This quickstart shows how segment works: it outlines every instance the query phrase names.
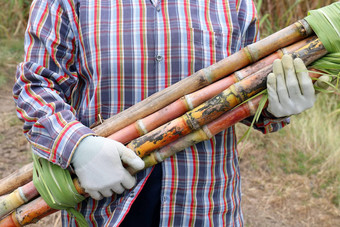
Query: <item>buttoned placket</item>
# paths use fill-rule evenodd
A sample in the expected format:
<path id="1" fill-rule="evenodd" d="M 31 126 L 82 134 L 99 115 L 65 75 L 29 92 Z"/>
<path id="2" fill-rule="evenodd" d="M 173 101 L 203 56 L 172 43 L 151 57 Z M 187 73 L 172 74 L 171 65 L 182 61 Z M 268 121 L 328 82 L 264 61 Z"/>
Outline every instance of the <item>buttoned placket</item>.
<path id="1" fill-rule="evenodd" d="M 155 7 L 156 12 L 155 13 L 155 19 L 156 17 L 155 24 L 155 42 L 156 40 L 155 47 L 155 51 L 156 57 L 155 55 L 156 70 L 157 74 L 162 73 L 161 71 L 164 70 L 164 45 L 160 45 L 165 41 L 161 40 L 165 38 L 163 34 L 158 32 L 164 25 L 162 25 L 163 21 L 163 17 L 161 9 L 161 1 L 159 0 L 151 0 Z M 167 201 L 167 197 L 163 194 L 163 190 L 161 190 L 161 194 L 160 196 L 162 205 L 163 203 L 164 205 Z M 157 79 L 158 83 L 164 83 L 164 81 L 159 78 L 158 81 Z M 157 86 L 161 87 L 165 85 L 159 84 Z"/>
<path id="2" fill-rule="evenodd" d="M 161 34 L 157 31 L 161 30 L 164 25 L 162 24 L 163 22 L 163 17 L 161 9 L 161 2 L 160 0 L 156 0 L 154 1 L 158 3 L 155 6 L 155 12 L 156 16 L 155 29 L 156 29 L 155 36 L 156 43 L 155 50 L 156 51 L 155 54 L 156 70 L 157 74 L 162 73 L 162 70 L 164 70 L 164 39 L 164 35 Z M 162 87 L 164 82 L 163 80 L 158 80 L 159 85 L 157 86 Z"/>

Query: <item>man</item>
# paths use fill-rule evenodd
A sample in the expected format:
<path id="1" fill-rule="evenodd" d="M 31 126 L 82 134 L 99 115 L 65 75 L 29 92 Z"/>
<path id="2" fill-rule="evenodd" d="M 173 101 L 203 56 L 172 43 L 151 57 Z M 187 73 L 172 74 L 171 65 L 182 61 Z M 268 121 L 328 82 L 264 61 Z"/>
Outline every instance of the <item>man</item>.
<path id="1" fill-rule="evenodd" d="M 190 1 L 130 0 L 119 1 L 97 0 L 35 0 L 32 4 L 25 42 L 26 58 L 17 69 L 17 81 L 14 87 L 14 95 L 17 105 L 18 116 L 25 121 L 24 132 L 32 145 L 33 152 L 64 168 L 72 165 L 82 185 L 91 196 L 77 207 L 91 226 L 159 226 L 235 226 L 241 226 L 243 222 L 240 204 L 241 197 L 239 168 L 234 126 L 209 140 L 189 148 L 153 168 L 140 172 L 135 179 L 124 168 L 122 162 L 136 169 L 142 169 L 144 165 L 141 159 L 119 142 L 96 136 L 89 126 L 101 119 L 106 119 L 144 99 L 154 93 L 226 57 L 258 39 L 257 18 L 253 2 L 249 0 Z M 273 132 L 287 124 L 288 120 L 283 117 L 298 113 L 314 104 L 314 91 L 311 81 L 305 73 L 296 75 L 294 68 L 305 69 L 302 61 L 296 60 L 294 66 L 291 58 L 285 56 L 284 60 L 275 62 L 274 74 L 269 75 L 269 107 L 256 127 L 264 132 Z M 75 220 L 63 211 L 63 225 L 75 226 Z M 285 77 L 294 81 L 293 86 L 286 87 Z M 304 81 L 301 95 L 300 80 Z"/>

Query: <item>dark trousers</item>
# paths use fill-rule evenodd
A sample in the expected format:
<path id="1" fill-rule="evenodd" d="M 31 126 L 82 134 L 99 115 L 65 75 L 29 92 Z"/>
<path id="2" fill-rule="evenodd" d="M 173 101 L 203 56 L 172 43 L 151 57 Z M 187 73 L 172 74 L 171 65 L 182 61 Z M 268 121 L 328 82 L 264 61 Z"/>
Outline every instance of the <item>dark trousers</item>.
<path id="1" fill-rule="evenodd" d="M 160 207 L 161 199 L 160 201 L 161 186 L 162 172 L 162 168 L 161 164 L 157 164 L 154 169 L 142 190 L 131 207 L 130 210 L 123 221 L 120 226 L 123 227 L 132 227 L 137 226 L 150 227 L 154 227 L 159 226 L 160 216 Z"/>

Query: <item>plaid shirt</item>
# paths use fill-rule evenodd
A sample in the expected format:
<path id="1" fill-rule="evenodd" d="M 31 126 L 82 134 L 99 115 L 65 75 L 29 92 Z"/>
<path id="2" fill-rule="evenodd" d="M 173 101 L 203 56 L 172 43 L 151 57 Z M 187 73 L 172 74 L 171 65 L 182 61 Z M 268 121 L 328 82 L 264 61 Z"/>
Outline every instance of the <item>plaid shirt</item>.
<path id="1" fill-rule="evenodd" d="M 257 18 L 254 3 L 250 0 L 217 0 L 213 1 L 197 0 L 115 0 L 35 0 L 32 4 L 30 17 L 25 38 L 25 61 L 18 66 L 16 83 L 13 90 L 19 117 L 24 120 L 24 132 L 31 143 L 35 153 L 65 168 L 69 165 L 73 152 L 81 139 L 93 132 L 87 127 L 99 120 L 99 116 L 106 119 L 195 72 L 224 58 L 255 41 L 258 36 Z M 161 199 L 161 216 L 160 225 L 165 226 L 240 226 L 243 222 L 240 207 L 241 196 L 239 166 L 236 145 L 235 128 L 231 127 L 213 138 L 189 148 L 162 163 L 163 173 Z M 96 201 L 89 198 L 76 207 L 82 212 L 91 226 L 116 226 L 122 221 L 152 170 L 151 167 L 138 175 L 137 187 L 122 194 Z M 286 121 L 273 121 L 262 117 L 262 121 L 256 127 L 264 132 L 275 131 L 285 125 Z M 75 226 L 74 219 L 63 212 L 63 224 Z"/>

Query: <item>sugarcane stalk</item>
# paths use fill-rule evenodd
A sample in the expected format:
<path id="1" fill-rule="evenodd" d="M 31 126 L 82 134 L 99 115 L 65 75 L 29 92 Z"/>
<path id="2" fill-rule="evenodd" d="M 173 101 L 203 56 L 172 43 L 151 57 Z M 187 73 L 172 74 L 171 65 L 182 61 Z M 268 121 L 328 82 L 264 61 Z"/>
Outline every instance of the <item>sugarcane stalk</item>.
<path id="1" fill-rule="evenodd" d="M 130 143 L 126 146 L 135 151 L 138 156 L 143 157 L 151 152 L 172 142 L 207 124 L 221 115 L 225 112 L 230 110 L 234 107 L 266 88 L 266 81 L 267 75 L 271 72 L 272 68 L 271 66 L 266 66 L 261 70 L 253 74 L 234 84 L 213 98 L 205 102 L 192 110 L 160 127 L 130 142 Z M 302 59 L 307 65 L 319 58 L 327 53 L 319 39 L 316 38 L 304 47 L 296 51 L 293 55 Z"/>
<path id="2" fill-rule="evenodd" d="M 47 205 L 47 203 L 41 198 L 43 197 L 39 197 L 34 200 L 18 208 L 14 211 L 8 216 L 1 220 L 0 221 L 0 227 L 17 227 L 22 226 L 36 222 L 44 217 L 56 212 L 59 210 L 54 209 Z M 85 191 L 84 190 L 81 186 L 79 180 L 75 178 L 73 181 L 75 187 L 78 193 L 83 194 L 81 195 L 86 195 Z"/>
<path id="3" fill-rule="evenodd" d="M 109 136 L 108 138 L 121 142 L 124 144 L 147 133 L 173 119 L 196 107 L 224 90 L 234 83 L 235 83 L 266 66 L 270 65 L 276 59 L 281 58 L 285 54 L 292 53 L 315 39 L 315 37 L 310 37 L 281 49 L 257 62 L 242 69 L 210 85 L 190 94 L 184 96 L 168 106 L 124 128 Z M 10 192 L 19 187 L 32 180 L 32 175 L 33 165 L 30 163 L 0 181 L 0 196 Z"/>
<path id="4" fill-rule="evenodd" d="M 145 164 L 145 168 L 147 168 L 157 164 L 172 156 L 178 152 L 183 150 L 186 148 L 203 141 L 211 139 L 213 136 L 222 131 L 225 130 L 238 122 L 247 118 L 254 115 L 259 105 L 262 95 L 259 95 L 253 99 L 227 112 L 215 120 L 211 122 L 199 129 L 169 144 L 151 153 L 143 158 Z M 133 172 L 134 174 L 137 172 Z"/>
<path id="5" fill-rule="evenodd" d="M 50 208 L 46 203 L 41 197 L 39 197 L 34 200 L 18 208 L 11 214 L 2 220 L 0 222 L 0 227 L 14 227 L 23 226 L 31 223 L 35 223 L 36 222 L 42 218 L 51 214 L 57 211 L 57 210 Z"/>
<path id="6" fill-rule="evenodd" d="M 274 53 L 248 66 L 201 89 L 192 93 L 186 95 L 165 107 L 146 117 L 137 121 L 107 137 L 114 140 L 119 141 L 125 144 L 132 140 L 144 135 L 158 127 L 182 115 L 189 110 L 194 108 L 218 94 L 233 84 L 241 80 L 267 66 L 272 64 L 275 59 L 280 59 L 285 54 L 291 54 L 308 43 L 315 39 L 315 37 L 310 37 L 284 48 L 280 49 Z"/>
<path id="7" fill-rule="evenodd" d="M 119 130 L 155 112 L 173 102 L 183 96 L 189 94 L 230 74 L 235 71 L 244 67 L 284 47 L 301 40 L 309 36 L 313 33 L 308 23 L 304 20 L 301 20 L 271 35 L 266 38 L 244 48 L 240 51 L 224 59 L 205 69 L 200 70 L 189 77 L 161 91 L 156 93 L 126 110 L 117 114 L 109 119 L 105 120 L 102 124 L 95 127 L 92 129 L 100 136 L 107 137 Z M 0 195 L 5 194 L 26 183 L 32 178 L 32 170 L 30 170 L 28 180 L 17 185 L 13 182 L 8 183 L 0 180 Z M 7 185 L 9 185 L 10 189 L 8 192 Z M 20 178 L 14 177 L 15 181 Z"/>
<path id="8" fill-rule="evenodd" d="M 216 122 L 212 122 L 203 128 L 188 135 L 173 143 L 175 149 L 172 149 L 171 146 L 167 146 L 156 152 L 155 155 L 151 154 L 143 159 L 145 163 L 145 168 L 157 163 L 175 153 L 183 149 L 187 145 L 189 146 L 199 142 L 211 138 L 215 134 L 227 128 L 248 116 L 253 115 L 256 110 L 259 101 L 261 97 L 257 97 L 250 101 L 221 116 Z M 0 222 L 0 227 L 21 226 L 35 222 L 43 217 L 56 211 L 48 206 L 44 200 L 40 197 L 19 208 Z M 77 179 L 74 179 L 74 184 L 78 192 L 84 194 L 85 192 Z M 133 174 L 138 173 L 131 169 L 128 170 Z"/>
<path id="9" fill-rule="evenodd" d="M 6 194 L 23 185 L 31 181 L 32 179 L 33 163 L 29 163 L 24 166 L 23 167 L 4 178 L 0 180 L 0 196 Z"/>
<path id="10" fill-rule="evenodd" d="M 279 49 L 301 40 L 307 37 L 313 33 L 310 27 L 306 21 L 303 19 L 257 42 L 250 45 L 220 61 L 191 75 L 191 76 L 184 79 L 172 85 L 167 88 L 152 95 L 142 101 L 104 121 L 103 123 L 93 128 L 94 132 L 100 136 L 107 137 L 117 131 L 131 124 L 136 121 L 149 115 L 168 105 L 183 96 L 193 92 L 222 78 L 272 53 Z"/>
<path id="11" fill-rule="evenodd" d="M 138 152 L 138 146 L 134 150 L 140 157 L 144 157 L 147 166 L 157 163 L 166 157 L 177 152 L 177 149 L 182 150 L 187 144 L 188 146 L 193 142 L 198 142 L 205 139 L 208 139 L 224 127 L 228 127 L 228 124 L 233 124 L 232 121 L 237 121 L 237 115 L 234 120 L 231 120 L 224 119 L 215 124 L 211 123 L 212 117 L 205 112 L 210 112 L 215 119 L 220 116 L 231 106 L 235 106 L 256 93 L 264 89 L 265 87 L 266 78 L 272 67 L 268 66 L 258 72 L 233 85 L 214 98 L 204 103 L 186 114 L 189 116 L 198 116 L 198 118 L 193 118 L 197 125 L 192 129 L 198 129 L 197 132 L 193 133 L 185 139 L 179 139 L 175 146 L 174 142 L 170 145 L 164 146 L 154 155 L 145 156 L 149 153 L 147 152 Z M 12 215 L 8 216 L 0 222 L 0 226 L 16 226 L 18 225 L 8 225 L 12 223 L 23 225 L 31 222 L 29 221 L 37 220 L 38 218 L 55 211 L 48 206 L 41 198 L 35 200 L 17 209 Z M 304 60 L 306 65 L 321 57 L 327 53 L 322 44 L 317 38 L 293 54 L 295 57 L 299 57 Z M 239 112 L 244 112 L 243 116 L 247 116 L 253 112 L 249 106 L 245 108 L 242 107 L 246 104 L 244 104 L 234 109 L 243 108 L 243 109 Z M 226 99 L 226 104 L 222 104 L 217 97 L 222 97 Z M 197 126 L 204 122 L 208 124 L 201 129 Z M 206 103 L 217 104 L 217 107 L 210 106 Z M 227 90 L 232 91 L 227 95 Z M 171 147 L 177 146 L 176 150 Z M 243 115 L 239 113 L 239 118 Z M 225 121 L 225 125 L 220 123 Z M 39 200 L 39 204 L 35 201 Z M 33 203 L 36 205 L 31 205 Z"/>
<path id="12" fill-rule="evenodd" d="M 119 130 L 157 111 L 185 95 L 193 92 L 218 80 L 223 77 L 256 61 L 274 52 L 279 49 L 301 40 L 311 35 L 313 32 L 307 22 L 303 19 L 259 41 L 244 48 L 240 51 L 224 59 L 205 69 L 200 70 L 189 77 L 161 91 L 156 93 L 142 101 L 106 120 L 101 124 L 93 128 L 94 132 L 100 136 L 107 137 Z M 4 183 L 0 180 L 0 195 L 3 195 L 28 182 L 26 178 L 26 181 L 15 186 L 13 182 L 9 183 Z M 8 191 L 4 190 L 3 189 L 7 184 L 12 188 Z M 32 171 L 28 171 L 30 174 L 30 180 Z"/>
<path id="13" fill-rule="evenodd" d="M 34 185 L 32 181 L 30 181 L 30 182 L 21 187 L 20 187 L 5 197 L 0 200 L 0 218 L 1 218 L 10 212 L 14 209 L 29 201 L 34 198 L 38 196 L 39 194 Z"/>

